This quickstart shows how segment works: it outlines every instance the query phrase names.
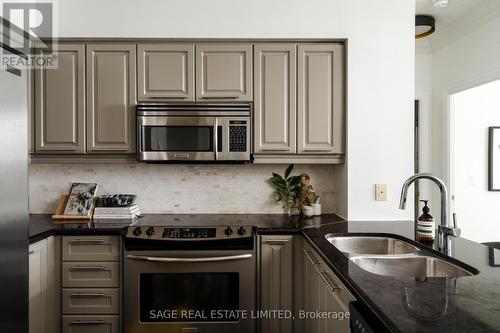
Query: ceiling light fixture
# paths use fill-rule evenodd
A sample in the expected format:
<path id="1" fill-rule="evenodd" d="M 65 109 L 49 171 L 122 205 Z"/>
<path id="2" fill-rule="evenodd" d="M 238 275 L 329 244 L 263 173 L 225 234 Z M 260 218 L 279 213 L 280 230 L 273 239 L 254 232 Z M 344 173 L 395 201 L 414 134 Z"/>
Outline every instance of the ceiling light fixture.
<path id="1" fill-rule="evenodd" d="M 448 0 L 433 0 L 432 3 L 433 1 L 433 6 L 438 8 L 442 8 L 444 7 L 448 4 Z"/>
<path id="2" fill-rule="evenodd" d="M 435 21 L 434 17 L 427 15 L 416 15 L 415 20 L 415 38 L 418 39 L 423 38 L 432 34 L 435 30 Z"/>

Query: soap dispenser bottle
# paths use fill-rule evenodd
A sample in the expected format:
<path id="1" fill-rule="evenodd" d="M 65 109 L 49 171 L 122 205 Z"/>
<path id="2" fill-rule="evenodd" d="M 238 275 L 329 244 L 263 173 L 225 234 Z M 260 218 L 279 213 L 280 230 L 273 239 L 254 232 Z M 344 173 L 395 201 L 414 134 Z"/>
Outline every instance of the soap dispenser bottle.
<path id="1" fill-rule="evenodd" d="M 435 238 L 435 222 L 433 216 L 429 215 L 430 209 L 427 204 L 429 200 L 419 200 L 424 203 L 422 215 L 418 218 L 417 223 L 417 234 L 416 240 L 420 242 L 433 242 Z"/>

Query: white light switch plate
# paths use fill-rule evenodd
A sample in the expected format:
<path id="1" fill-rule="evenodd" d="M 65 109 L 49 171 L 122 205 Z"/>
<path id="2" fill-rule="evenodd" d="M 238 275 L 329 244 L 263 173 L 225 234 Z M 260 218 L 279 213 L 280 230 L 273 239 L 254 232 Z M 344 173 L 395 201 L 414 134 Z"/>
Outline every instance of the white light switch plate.
<path id="1" fill-rule="evenodd" d="M 387 201 L 387 184 L 375 184 L 375 200 L 378 201 Z"/>

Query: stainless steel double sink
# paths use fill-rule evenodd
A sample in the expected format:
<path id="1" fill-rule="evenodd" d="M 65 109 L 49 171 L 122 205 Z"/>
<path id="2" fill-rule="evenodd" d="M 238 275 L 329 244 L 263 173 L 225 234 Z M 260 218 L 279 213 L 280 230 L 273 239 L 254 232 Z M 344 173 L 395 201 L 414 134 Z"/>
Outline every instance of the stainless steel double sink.
<path id="1" fill-rule="evenodd" d="M 340 251 L 344 253 L 351 261 L 363 269 L 371 273 L 384 276 L 407 277 L 452 277 L 471 276 L 477 274 L 470 271 L 455 264 L 440 258 L 424 254 L 421 251 L 418 247 L 403 240 L 391 237 L 379 236 L 336 236 L 332 234 L 328 234 L 324 237 Z"/>

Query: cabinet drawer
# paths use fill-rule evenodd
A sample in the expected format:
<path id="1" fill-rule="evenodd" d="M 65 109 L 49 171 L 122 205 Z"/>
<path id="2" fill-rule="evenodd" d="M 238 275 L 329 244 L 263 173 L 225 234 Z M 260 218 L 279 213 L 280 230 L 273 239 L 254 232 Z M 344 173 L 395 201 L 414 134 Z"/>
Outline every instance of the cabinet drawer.
<path id="1" fill-rule="evenodd" d="M 63 289 L 63 314 L 119 314 L 119 289 Z"/>
<path id="2" fill-rule="evenodd" d="M 107 288 L 119 287 L 119 264 L 116 262 L 62 262 L 62 286 L 65 288 L 77 288 L 81 287 L 98 288 L 100 287 Z"/>
<path id="3" fill-rule="evenodd" d="M 64 236 L 62 242 L 62 261 L 119 261 L 119 237 L 115 236 Z"/>
<path id="4" fill-rule="evenodd" d="M 63 320 L 62 331 L 64 333 L 119 333 L 119 316 L 77 316 L 74 315 L 70 316 L 63 316 Z"/>

